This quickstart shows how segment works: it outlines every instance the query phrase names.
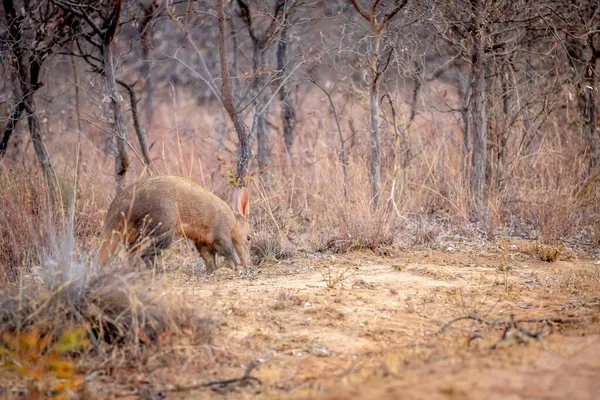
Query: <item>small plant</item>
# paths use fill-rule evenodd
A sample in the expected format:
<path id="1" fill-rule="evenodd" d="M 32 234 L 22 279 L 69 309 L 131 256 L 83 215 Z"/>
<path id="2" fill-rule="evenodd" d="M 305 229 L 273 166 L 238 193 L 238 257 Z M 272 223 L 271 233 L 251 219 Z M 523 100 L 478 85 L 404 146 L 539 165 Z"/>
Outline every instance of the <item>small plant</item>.
<path id="1" fill-rule="evenodd" d="M 507 241 L 501 240 L 499 244 L 499 247 L 501 251 L 501 264 L 499 269 L 503 274 L 505 293 L 508 294 L 509 290 L 509 280 L 508 273 L 510 269 L 509 262 L 509 258 L 508 251 L 509 245 Z"/>
<path id="2" fill-rule="evenodd" d="M 326 283 L 327 287 L 331 289 L 335 288 L 338 284 L 343 283 L 343 281 L 356 275 L 358 271 L 358 267 L 356 266 L 349 265 L 340 268 L 336 268 L 332 266 L 328 266 L 320 271 L 324 282 Z"/>
<path id="3" fill-rule="evenodd" d="M 536 257 L 542 261 L 548 262 L 552 262 L 556 261 L 564 249 L 564 245 L 561 243 L 557 245 L 548 245 L 538 242 L 533 246 L 533 250 Z"/>
<path id="4" fill-rule="evenodd" d="M 411 259 L 411 255 L 409 255 L 405 261 L 401 264 L 395 264 L 391 266 L 397 271 L 402 271 L 406 269 L 410 263 Z"/>
<path id="5" fill-rule="evenodd" d="M 300 306 L 306 302 L 306 299 L 303 298 L 294 293 L 289 290 L 280 291 L 273 307 L 274 310 L 283 310 L 291 306 Z"/>
<path id="6" fill-rule="evenodd" d="M 83 349 L 90 344 L 84 328 L 77 328 L 64 331 L 57 341 L 53 341 L 52 335 L 41 335 L 37 329 L 33 329 L 23 335 L 15 336 L 5 332 L 2 336 L 4 346 L 0 346 L 0 367 L 16 372 L 22 378 L 30 380 L 28 391 L 30 396 L 43 395 L 51 399 L 66 399 L 68 394 L 79 391 L 82 387 L 84 380 L 82 376 L 76 373 L 73 361 L 67 357 L 72 353 Z"/>

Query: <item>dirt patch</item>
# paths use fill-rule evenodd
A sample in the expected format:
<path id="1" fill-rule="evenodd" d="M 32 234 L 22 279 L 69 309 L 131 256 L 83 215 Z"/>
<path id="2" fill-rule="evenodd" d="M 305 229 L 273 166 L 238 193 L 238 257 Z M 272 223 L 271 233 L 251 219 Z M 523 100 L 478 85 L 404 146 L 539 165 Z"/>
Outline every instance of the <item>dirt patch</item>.
<path id="1" fill-rule="evenodd" d="M 167 273 L 158 276 L 156 285 L 181 293 L 218 322 L 213 344 L 200 346 L 176 339 L 168 346 L 149 350 L 142 362 L 136 360 L 111 368 L 83 365 L 95 374 L 87 383 L 95 398 L 138 398 L 144 390 L 174 398 L 196 398 L 213 395 L 215 387 L 201 387 L 201 383 L 241 377 L 251 361 L 258 366 L 250 373 L 262 383 L 250 382 L 231 391 L 225 387 L 228 398 L 321 398 L 326 399 L 365 398 L 473 398 L 557 398 L 592 399 L 600 393 L 597 377 L 600 373 L 600 267 L 591 261 L 562 259 L 554 263 L 540 262 L 515 250 L 508 256 L 493 248 L 474 247 L 469 249 L 409 252 L 384 257 L 367 251 L 338 256 L 314 255 L 267 264 L 236 277 L 229 271 L 221 271 L 211 278 L 197 273 L 198 265 L 189 259 L 184 267 L 169 267 Z M 539 341 L 531 337 L 526 343 L 503 341 L 503 346 L 491 349 L 503 336 L 504 324 L 488 325 L 471 320 L 458 321 L 440 335 L 440 326 L 460 315 L 476 315 L 488 321 L 507 321 L 513 314 L 517 319 L 546 317 L 587 318 L 582 324 L 522 324 L 530 332 L 544 329 Z M 341 271 L 357 267 L 356 271 L 332 288 L 327 287 L 323 271 Z"/>
<path id="2" fill-rule="evenodd" d="M 598 338 L 598 324 L 569 328 L 557 327 L 542 340 L 495 350 L 488 348 L 502 336 L 502 329 L 486 330 L 478 340 L 469 343 L 473 331 L 485 330 L 471 322 L 458 324 L 440 337 L 436 336 L 441 324 L 455 316 L 472 313 L 492 319 L 508 318 L 512 314 L 523 317 L 598 315 L 598 300 L 598 268 L 590 262 L 562 260 L 549 264 L 518 253 L 502 259 L 494 249 L 476 249 L 469 252 L 427 251 L 383 257 L 368 252 L 311 259 L 297 259 L 262 267 L 260 272 L 252 278 L 214 281 L 208 279 L 200 285 L 180 284 L 195 300 L 224 315 L 219 342 L 233 352 L 242 367 L 253 358 L 261 361 L 256 374 L 264 383 L 256 392 L 246 391 L 242 397 L 315 398 L 319 395 L 327 398 L 499 398 L 560 398 L 571 392 L 577 398 L 590 398 L 598 387 L 593 376 L 600 371 L 597 359 L 599 347 L 593 343 Z M 348 265 L 359 265 L 357 273 L 333 289 L 327 288 L 321 271 L 328 268 L 343 268 Z M 229 369 L 228 374 L 243 373 L 239 366 Z M 540 380 L 540 384 L 532 385 L 532 380 Z"/>

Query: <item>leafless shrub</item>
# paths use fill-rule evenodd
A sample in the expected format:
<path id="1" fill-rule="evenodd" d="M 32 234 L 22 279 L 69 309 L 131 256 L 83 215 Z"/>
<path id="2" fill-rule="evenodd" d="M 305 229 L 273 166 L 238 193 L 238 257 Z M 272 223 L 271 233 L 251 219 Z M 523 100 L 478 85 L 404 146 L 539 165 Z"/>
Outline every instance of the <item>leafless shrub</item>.
<path id="1" fill-rule="evenodd" d="M 564 245 L 562 243 L 555 245 L 550 245 L 539 243 L 539 242 L 533 245 L 533 250 L 536 257 L 542 261 L 548 262 L 552 262 L 556 261 L 564 249 Z"/>
<path id="2" fill-rule="evenodd" d="M 281 290 L 278 295 L 273 308 L 275 310 L 283 310 L 293 306 L 300 306 L 305 304 L 306 300 L 297 294 L 292 292 L 291 290 Z"/>
<path id="3" fill-rule="evenodd" d="M 355 276 L 358 271 L 358 266 L 350 264 L 344 265 L 346 266 L 337 267 L 330 265 L 322 268 L 320 272 L 321 273 L 323 282 L 327 285 L 328 288 L 333 289 L 348 279 Z"/>
<path id="4" fill-rule="evenodd" d="M 58 338 L 65 328 L 87 327 L 90 338 L 96 346 L 109 345 L 133 345 L 143 342 L 155 342 L 167 335 L 181 334 L 184 329 L 195 331 L 194 339 L 204 343 L 210 342 L 212 335 L 212 325 L 210 320 L 197 317 L 197 311 L 188 306 L 180 299 L 171 298 L 158 287 L 149 290 L 148 277 L 135 273 L 124 274 L 113 271 L 106 271 L 77 279 L 75 278 L 49 288 L 27 289 L 0 294 L 0 332 L 16 333 L 34 329 L 47 336 Z"/>
<path id="5" fill-rule="evenodd" d="M 72 233 L 69 229 L 57 231 L 52 224 L 40 226 L 46 240 L 43 248 L 33 250 L 33 265 L 28 274 L 23 274 L 19 287 L 6 287 L 0 294 L 0 333 L 7 333 L 11 337 L 26 332 L 34 331 L 45 337 L 57 340 L 65 330 L 85 328 L 95 351 L 105 354 L 115 345 L 126 351 L 137 351 L 139 344 L 165 343 L 171 336 L 187 334 L 192 336 L 194 341 L 205 343 L 211 342 L 213 325 L 211 319 L 203 316 L 180 297 L 172 294 L 153 278 L 150 272 L 141 273 L 123 269 L 95 269 L 93 257 L 77 254 Z"/>
<path id="6" fill-rule="evenodd" d="M 380 246 L 391 245 L 394 239 L 394 221 L 390 214 L 387 210 L 380 208 L 373 210 L 368 205 L 347 203 L 341 204 L 337 212 L 337 219 L 333 222 L 336 224 L 331 235 L 326 241 L 322 250 L 328 250 L 337 253 L 341 253 L 353 250 L 364 249 L 369 249 L 374 250 Z"/>
<path id="7" fill-rule="evenodd" d="M 50 212 L 48 193 L 41 175 L 29 169 L 19 168 L 11 171 L 0 169 L 0 237 L 0 282 L 17 282 L 22 273 L 30 269 L 38 255 L 50 246 L 54 234 L 65 230 L 65 225 L 59 214 Z M 83 179 L 75 205 L 72 238 L 77 241 L 79 251 L 93 251 L 102 223 L 102 215 L 105 207 L 103 199 L 98 194 L 94 185 L 89 181 Z M 73 189 L 69 182 L 68 176 L 59 177 L 59 186 L 63 209 L 67 209 Z"/>

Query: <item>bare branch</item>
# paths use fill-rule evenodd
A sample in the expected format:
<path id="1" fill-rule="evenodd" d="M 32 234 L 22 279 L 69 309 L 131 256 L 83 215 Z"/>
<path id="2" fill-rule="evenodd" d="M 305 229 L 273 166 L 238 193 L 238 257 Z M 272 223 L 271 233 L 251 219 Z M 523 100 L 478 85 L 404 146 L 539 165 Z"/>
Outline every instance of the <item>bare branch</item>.
<path id="1" fill-rule="evenodd" d="M 248 4 L 244 1 L 246 0 L 238 0 L 238 4 L 240 5 L 240 16 L 245 23 L 248 29 L 249 34 L 253 42 L 255 42 L 258 40 L 256 36 L 253 28 L 252 23 L 251 13 Z"/>
<path id="2" fill-rule="evenodd" d="M 260 45 L 263 47 L 271 40 L 277 31 L 277 28 L 281 25 L 279 19 L 279 15 L 281 10 L 285 4 L 285 0 L 279 0 L 275 6 L 275 10 L 274 15 L 270 24 L 262 36 Z"/>
<path id="3" fill-rule="evenodd" d="M 106 44 L 112 42 L 118 26 L 121 13 L 122 0 L 116 0 L 115 5 L 108 20 L 108 26 L 106 32 L 104 36 L 104 40 Z"/>
<path id="4" fill-rule="evenodd" d="M 363 16 L 367 21 L 372 22 L 372 16 L 369 16 L 363 8 L 358 4 L 357 0 L 351 0 L 351 2 L 355 8 L 359 13 L 359 14 Z"/>
<path id="5" fill-rule="evenodd" d="M 104 32 L 90 17 L 85 11 L 78 9 L 74 8 L 75 4 L 65 2 L 58 0 L 51 0 L 53 4 L 60 8 L 77 16 L 84 19 L 90 26 L 98 36 L 103 37 Z"/>
<path id="6" fill-rule="evenodd" d="M 221 60 L 222 92 L 223 104 L 231 119 L 238 135 L 239 143 L 239 153 L 237 169 L 238 186 L 245 186 L 245 180 L 249 166 L 250 152 L 250 148 L 249 137 L 247 128 L 238 112 L 235 111 L 231 85 L 231 80 L 228 67 L 227 55 L 226 34 L 226 20 L 223 5 L 223 0 L 217 0 L 217 8 L 219 32 L 220 36 L 219 41 L 219 51 Z"/>
<path id="7" fill-rule="evenodd" d="M 135 91 L 132 86 L 132 85 L 118 78 L 116 82 L 126 89 L 129 93 L 132 116 L 136 133 L 142 154 L 144 163 L 146 167 L 148 175 L 152 176 L 155 172 L 153 167 L 147 140 L 147 136 L 142 126 L 139 118 L 137 105 L 138 101 Z"/>
<path id="8" fill-rule="evenodd" d="M 387 14 L 384 17 L 382 21 L 378 24 L 377 29 L 380 32 L 399 11 L 405 7 L 408 1 L 409 0 L 396 0 L 396 4 L 394 8 Z"/>

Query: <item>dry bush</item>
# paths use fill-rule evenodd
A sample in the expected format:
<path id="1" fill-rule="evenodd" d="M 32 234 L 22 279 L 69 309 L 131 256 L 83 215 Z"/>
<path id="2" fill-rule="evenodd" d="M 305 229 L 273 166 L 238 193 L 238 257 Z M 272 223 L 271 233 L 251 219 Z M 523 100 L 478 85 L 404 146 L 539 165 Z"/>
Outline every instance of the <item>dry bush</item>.
<path id="1" fill-rule="evenodd" d="M 296 307 L 301 306 L 306 303 L 307 299 L 303 296 L 301 296 L 297 293 L 295 293 L 288 289 L 285 289 L 280 291 L 273 307 L 274 310 L 284 310 L 290 307 Z"/>
<path id="2" fill-rule="evenodd" d="M 60 232 L 66 229 L 64 217 L 73 193 L 72 179 L 67 175 L 59 178 L 63 207 L 52 210 L 49 204 L 45 182 L 39 171 L 34 169 L 21 168 L 14 170 L 0 170 L 0 239 L 0 282 L 17 282 L 22 272 L 31 268 L 37 256 L 50 246 L 53 235 L 51 232 Z M 104 202 L 97 193 L 97 188 L 90 180 L 84 179 L 79 186 L 75 206 L 75 217 L 73 223 L 74 232 L 73 237 L 77 242 L 80 251 L 89 251 L 94 248 L 102 225 L 102 217 L 105 207 Z"/>
<path id="3" fill-rule="evenodd" d="M 54 224 L 55 221 L 43 221 L 51 215 L 47 197 L 47 190 L 42 177 L 33 170 L 24 170 L 17 172 L 2 170 L 0 174 L 0 220 L 0 282 L 16 282 L 20 276 L 23 268 L 29 268 L 33 260 L 40 248 L 48 244 L 41 227 L 45 224 Z"/>
<path id="4" fill-rule="evenodd" d="M 533 164 L 526 158 L 515 160 L 513 164 L 510 179 L 506 179 L 503 188 L 497 195 L 497 213 L 506 224 L 510 235 L 536 239 L 543 244 L 554 245 L 566 239 L 575 239 L 578 243 L 591 245 L 598 236 L 593 234 L 598 229 L 600 218 L 600 207 L 598 206 L 600 198 L 600 187 L 597 181 L 598 174 L 588 178 L 586 158 L 578 154 L 576 147 L 558 148 L 559 149 L 545 148 L 540 150 L 537 161 Z M 556 127 L 562 126 L 561 122 L 555 122 Z"/>
<path id="5" fill-rule="evenodd" d="M 333 227 L 329 227 L 330 235 L 319 250 L 322 251 L 327 250 L 338 253 L 361 249 L 369 249 L 374 250 L 380 246 L 391 245 L 394 240 L 394 235 L 395 221 L 392 217 L 390 212 L 385 210 L 383 207 L 373 210 L 366 204 L 346 203 L 343 202 L 339 207 L 335 215 L 337 219 L 333 221 Z"/>
<path id="6" fill-rule="evenodd" d="M 199 317 L 198 310 L 188 305 L 180 298 L 164 292 L 159 285 L 154 284 L 148 275 L 131 272 L 105 270 L 101 272 L 94 272 L 83 264 L 74 264 L 74 271 L 56 273 L 52 282 L 48 283 L 49 276 L 45 276 L 46 285 L 26 288 L 0 293 L 0 333 L 17 334 L 34 330 L 42 335 L 58 340 L 65 329 L 76 329 L 82 326 L 86 327 L 88 335 L 96 350 L 104 352 L 103 348 L 107 346 L 135 346 L 143 342 L 149 343 L 156 342 L 169 336 L 181 334 L 185 330 L 193 336 L 196 341 L 206 343 L 211 341 L 213 324 L 208 318 Z"/>
<path id="7" fill-rule="evenodd" d="M 252 234 L 251 254 L 254 263 L 257 265 L 268 259 L 275 260 L 289 257 L 292 253 L 287 238 L 290 233 L 292 223 L 291 208 L 282 194 L 286 191 L 281 189 L 282 183 L 272 183 L 267 186 L 260 181 L 256 181 L 253 192 L 256 198 L 251 211 L 252 220 L 251 224 L 253 233 Z"/>
<path id="8" fill-rule="evenodd" d="M 333 289 L 337 286 L 344 283 L 348 279 L 354 277 L 358 272 L 358 266 L 351 264 L 347 264 L 342 266 L 338 267 L 331 265 L 323 267 L 320 271 L 323 281 L 329 289 Z"/>
<path id="9" fill-rule="evenodd" d="M 320 164 L 322 178 L 317 185 L 306 183 L 305 218 L 305 223 L 308 222 L 307 231 L 309 239 L 309 246 L 318 251 L 330 251 L 338 253 L 361 249 L 369 249 L 374 250 L 379 247 L 393 244 L 397 225 L 397 218 L 386 203 L 386 196 L 382 193 L 380 205 L 374 208 L 369 195 L 370 191 L 366 177 L 366 166 L 351 163 L 349 167 L 349 174 L 353 175 L 347 186 L 348 197 L 344 198 L 344 185 L 339 166 L 335 161 L 327 160 Z"/>
<path id="10" fill-rule="evenodd" d="M 535 243 L 532 248 L 535 256 L 542 261 L 548 262 L 552 262 L 556 261 L 564 249 L 564 245 L 562 243 L 555 245 L 547 245 L 540 243 Z"/>
<path id="11" fill-rule="evenodd" d="M 183 329 L 197 330 L 194 337 L 201 342 L 210 341 L 212 326 L 209 319 L 200 318 L 197 310 L 188 305 L 180 298 L 167 293 L 152 281 L 149 274 L 105 269 L 99 273 L 83 263 L 74 263 L 69 267 L 69 271 L 55 264 L 48 263 L 43 269 L 44 277 L 38 277 L 44 284 L 30 286 L 0 293 L 0 332 L 18 333 L 35 329 L 43 335 L 58 338 L 63 330 L 86 325 L 91 340 L 98 346 L 103 343 L 124 345 L 150 341 L 155 343 L 161 336 L 181 333 Z"/>
<path id="12" fill-rule="evenodd" d="M 80 249 L 74 235 L 77 230 L 75 224 L 57 223 L 58 218 L 42 217 L 38 228 L 43 234 L 43 240 L 34 244 L 30 251 L 32 255 L 31 266 L 27 271 L 21 271 L 20 284 L 7 286 L 0 293 L 0 334 L 9 337 L 35 332 L 40 336 L 56 342 L 66 330 L 84 327 L 95 351 L 102 354 L 109 354 L 110 347 L 118 346 L 125 351 L 136 351 L 140 343 L 163 343 L 172 336 L 186 332 L 198 342 L 206 343 L 211 341 L 213 325 L 209 318 L 205 318 L 179 296 L 175 296 L 158 283 L 149 272 L 141 273 L 123 269 L 96 268 L 94 264 L 95 252 L 89 253 Z M 3 343 L 1 339 L 0 345 L 5 347 L 10 343 Z"/>

